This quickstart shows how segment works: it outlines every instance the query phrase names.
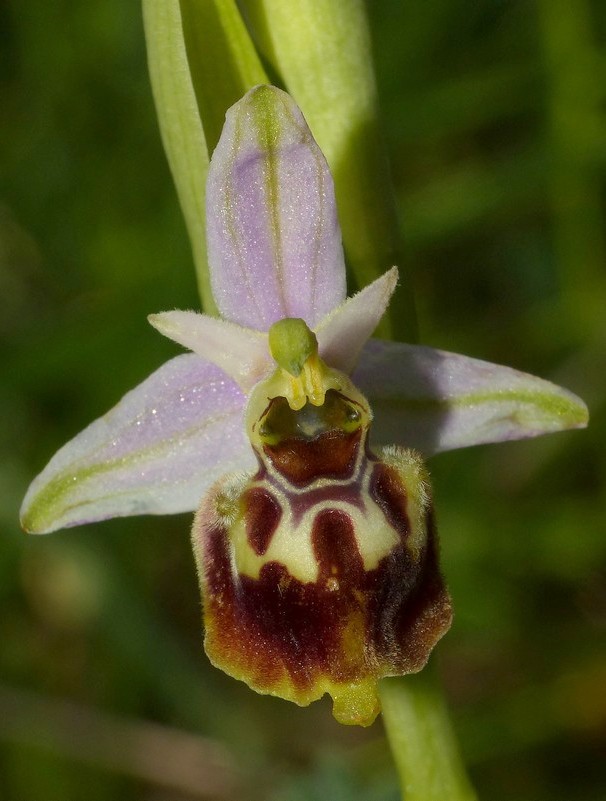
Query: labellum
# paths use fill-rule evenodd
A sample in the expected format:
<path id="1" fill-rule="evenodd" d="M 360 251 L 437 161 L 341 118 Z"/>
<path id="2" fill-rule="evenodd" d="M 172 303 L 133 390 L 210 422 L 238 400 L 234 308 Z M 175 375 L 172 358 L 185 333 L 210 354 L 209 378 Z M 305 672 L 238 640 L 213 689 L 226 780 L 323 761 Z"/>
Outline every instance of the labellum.
<path id="1" fill-rule="evenodd" d="M 419 454 L 396 446 L 372 453 L 368 439 L 373 415 L 367 401 L 344 373 L 327 367 L 319 357 L 315 337 L 302 320 L 287 319 L 273 325 L 268 339 L 278 369 L 252 391 L 247 410 L 247 431 L 259 468 L 252 476 L 231 475 L 216 483 L 205 499 L 195 519 L 192 535 L 204 600 L 205 648 L 213 664 L 260 692 L 271 693 L 305 706 L 328 692 L 334 700 L 333 714 L 341 723 L 370 725 L 380 710 L 376 684 L 379 678 L 421 670 L 435 644 L 451 625 L 451 603 L 438 568 L 437 542 L 428 476 Z"/>

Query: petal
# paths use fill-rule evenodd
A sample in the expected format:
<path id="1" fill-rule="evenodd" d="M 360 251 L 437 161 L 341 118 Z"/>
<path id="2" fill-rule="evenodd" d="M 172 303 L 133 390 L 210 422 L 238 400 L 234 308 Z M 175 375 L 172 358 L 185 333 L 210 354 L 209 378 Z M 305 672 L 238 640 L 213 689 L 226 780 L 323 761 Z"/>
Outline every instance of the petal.
<path id="1" fill-rule="evenodd" d="M 207 184 L 207 228 L 209 261 L 213 294 L 222 315 L 229 320 L 260 330 L 267 330 L 271 324 L 285 317 L 301 317 L 312 327 L 345 298 L 345 272 L 340 230 L 337 218 L 333 184 L 327 164 L 297 106 L 288 95 L 274 87 L 260 86 L 252 90 L 228 111 L 222 136 L 212 157 Z"/>
<path id="2" fill-rule="evenodd" d="M 272 369 L 273 363 L 269 352 L 266 334 L 196 312 L 178 310 L 150 315 L 147 320 L 161 333 L 216 365 L 236 381 L 242 390 L 246 393 Z"/>
<path id="3" fill-rule="evenodd" d="M 140 514 L 166 514 L 196 509 L 204 491 L 220 476 L 230 470 L 251 468 L 254 463 L 249 445 L 244 435 L 242 419 L 245 398 L 238 387 L 222 371 L 193 354 L 185 354 L 168 362 L 127 395 L 103 417 L 95 421 L 60 450 L 29 488 L 21 510 L 22 525 L 28 532 L 41 533 L 107 518 Z"/>
<path id="4" fill-rule="evenodd" d="M 377 326 L 386 310 L 398 280 L 398 268 L 393 268 L 336 308 L 322 320 L 316 330 L 320 354 L 327 364 L 344 372 L 350 374 L 357 363 L 360 353 Z"/>
<path id="5" fill-rule="evenodd" d="M 406 444 L 427 454 L 484 443 L 526 438 L 565 429 L 585 427 L 588 420 L 588 411 L 583 401 L 570 392 L 545 380 L 512 369 L 471 358 L 426 347 L 372 340 L 365 347 L 353 380 L 370 401 L 374 414 L 373 433 L 377 442 Z"/>

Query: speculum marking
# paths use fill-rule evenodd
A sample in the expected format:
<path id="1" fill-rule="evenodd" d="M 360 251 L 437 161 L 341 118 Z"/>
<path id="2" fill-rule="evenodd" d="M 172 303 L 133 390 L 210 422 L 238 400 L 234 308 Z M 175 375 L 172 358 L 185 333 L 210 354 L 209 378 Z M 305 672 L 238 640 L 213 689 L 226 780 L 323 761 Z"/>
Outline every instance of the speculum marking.
<path id="1" fill-rule="evenodd" d="M 282 510 L 276 498 L 263 487 L 253 487 L 246 490 L 243 497 L 245 512 L 246 529 L 247 539 L 256 555 L 263 555 L 269 546 L 272 538 L 280 523 L 282 515 Z"/>

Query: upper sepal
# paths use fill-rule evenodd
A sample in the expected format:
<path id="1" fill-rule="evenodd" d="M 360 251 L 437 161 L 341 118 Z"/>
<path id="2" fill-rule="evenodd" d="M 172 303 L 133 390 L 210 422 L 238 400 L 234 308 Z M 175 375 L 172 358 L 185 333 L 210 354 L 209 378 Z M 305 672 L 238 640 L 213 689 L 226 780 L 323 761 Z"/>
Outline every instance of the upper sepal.
<path id="1" fill-rule="evenodd" d="M 332 179 L 326 162 L 297 106 L 287 94 L 271 86 L 259 86 L 249 92 L 228 111 L 222 136 L 212 157 L 207 184 L 207 227 L 209 263 L 214 297 L 222 315 L 227 319 L 252 328 L 267 330 L 271 324 L 285 317 L 301 317 L 312 327 L 345 298 L 345 268 Z"/>

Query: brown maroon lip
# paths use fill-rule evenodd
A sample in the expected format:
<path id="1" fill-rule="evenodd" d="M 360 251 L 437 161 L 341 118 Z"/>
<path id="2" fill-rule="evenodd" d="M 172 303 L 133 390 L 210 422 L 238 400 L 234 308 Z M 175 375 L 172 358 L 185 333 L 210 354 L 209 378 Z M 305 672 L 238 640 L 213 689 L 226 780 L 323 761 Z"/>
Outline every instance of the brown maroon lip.
<path id="1" fill-rule="evenodd" d="M 348 433 L 335 429 L 322 433 L 310 440 L 295 438 L 288 438 L 275 445 L 263 445 L 263 452 L 278 472 L 296 487 L 304 487 L 321 478 L 338 479 L 342 480 L 352 478 L 362 434 L 362 427 L 353 432 Z"/>

